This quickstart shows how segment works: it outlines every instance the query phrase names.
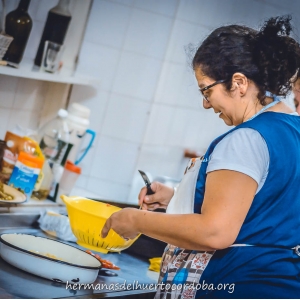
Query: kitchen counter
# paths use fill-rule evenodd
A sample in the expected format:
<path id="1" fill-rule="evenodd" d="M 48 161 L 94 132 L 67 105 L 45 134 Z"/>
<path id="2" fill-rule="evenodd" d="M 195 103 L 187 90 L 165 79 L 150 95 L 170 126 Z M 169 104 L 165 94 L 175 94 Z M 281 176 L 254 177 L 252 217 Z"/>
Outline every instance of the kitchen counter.
<path id="1" fill-rule="evenodd" d="M 92 287 L 78 289 L 66 288 L 66 284 L 54 282 L 34 275 L 21 270 L 9 264 L 0 258 L 0 299 L 35 298 L 121 298 L 153 298 L 155 291 L 155 284 L 157 283 L 158 273 L 154 272 L 148 270 L 149 264 L 149 260 L 140 256 L 131 254 L 128 252 L 101 254 L 103 253 L 97 253 L 103 258 L 111 261 L 122 269 L 118 271 L 100 270 L 97 278 Z M 23 233 L 55 239 L 54 237 L 50 237 L 39 229 L 28 225 L 28 223 L 33 224 L 37 219 L 39 215 L 31 214 L 24 215 L 20 214 L 0 214 L 0 234 L 5 233 Z M 65 243 L 76 247 L 80 249 L 84 249 L 75 243 L 65 242 Z"/>

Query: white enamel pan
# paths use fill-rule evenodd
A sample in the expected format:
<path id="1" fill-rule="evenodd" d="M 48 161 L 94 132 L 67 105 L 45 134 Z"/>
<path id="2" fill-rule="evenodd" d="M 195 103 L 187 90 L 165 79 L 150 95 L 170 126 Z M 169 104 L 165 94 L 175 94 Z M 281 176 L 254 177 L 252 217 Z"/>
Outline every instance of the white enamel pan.
<path id="1" fill-rule="evenodd" d="M 10 264 L 18 268 L 33 274 L 58 282 L 65 283 L 80 283 L 84 284 L 93 282 L 96 280 L 101 264 L 97 259 L 80 249 L 51 239 L 25 234 L 12 233 L 14 234 L 2 234 L 0 237 L 0 254 L 3 259 Z"/>

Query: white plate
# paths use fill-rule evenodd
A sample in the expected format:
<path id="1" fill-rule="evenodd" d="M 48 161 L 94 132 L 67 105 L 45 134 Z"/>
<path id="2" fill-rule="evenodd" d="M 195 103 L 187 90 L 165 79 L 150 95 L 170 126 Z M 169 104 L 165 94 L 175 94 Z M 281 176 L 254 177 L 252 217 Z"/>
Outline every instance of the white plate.
<path id="1" fill-rule="evenodd" d="M 85 284 L 92 283 L 96 280 L 101 264 L 97 259 L 84 251 L 61 242 L 46 238 L 25 234 L 12 233 L 14 234 L 2 234 L 0 237 L 0 253 L 2 258 L 11 265 L 28 272 L 57 282 L 81 283 Z M 48 254 L 52 257 L 44 256 Z"/>
<path id="2" fill-rule="evenodd" d="M 4 190 L 4 192 L 14 197 L 14 199 L 12 200 L 1 200 L 0 198 L 0 202 L 5 203 L 14 203 L 14 204 L 18 203 L 22 203 L 26 201 L 26 195 L 14 188 L 5 184 L 3 184 Z"/>

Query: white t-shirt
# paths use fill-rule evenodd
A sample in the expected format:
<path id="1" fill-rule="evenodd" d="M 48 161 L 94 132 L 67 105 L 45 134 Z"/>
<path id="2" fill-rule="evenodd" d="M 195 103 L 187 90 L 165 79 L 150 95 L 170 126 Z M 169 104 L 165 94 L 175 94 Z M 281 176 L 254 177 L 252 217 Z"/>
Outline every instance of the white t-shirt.
<path id="1" fill-rule="evenodd" d="M 258 186 L 256 193 L 257 194 L 262 187 L 268 174 L 269 168 L 269 153 L 267 145 L 265 141 L 258 131 L 250 128 L 242 128 L 234 131 L 226 136 L 218 143 L 213 152 L 207 168 L 207 173 L 217 170 L 223 169 L 237 171 L 245 174 L 251 177 L 257 182 Z M 292 115 L 299 115 L 296 113 L 292 113 Z"/>

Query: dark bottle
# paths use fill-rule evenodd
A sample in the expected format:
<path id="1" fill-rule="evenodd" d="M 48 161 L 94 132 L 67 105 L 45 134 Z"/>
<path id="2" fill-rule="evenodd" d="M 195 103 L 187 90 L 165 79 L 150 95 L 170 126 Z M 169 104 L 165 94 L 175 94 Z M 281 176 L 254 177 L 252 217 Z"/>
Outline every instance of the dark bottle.
<path id="1" fill-rule="evenodd" d="M 59 3 L 48 12 L 48 15 L 44 29 L 38 49 L 34 62 L 35 65 L 40 66 L 43 54 L 44 49 L 45 41 L 51 41 L 62 45 L 64 41 L 71 19 L 71 15 L 68 9 L 69 4 L 71 0 L 60 0 Z"/>
<path id="2" fill-rule="evenodd" d="M 32 20 L 30 16 L 27 11 L 31 0 L 20 0 L 17 10 L 14 10 L 7 14 L 6 19 L 5 25 L 6 29 L 6 33 L 14 38 L 9 47 L 3 59 L 4 60 L 16 63 L 20 63 L 22 59 L 27 42 L 32 28 Z"/>
<path id="3" fill-rule="evenodd" d="M 0 172 L 2 171 L 3 167 L 3 162 L 4 152 L 6 148 L 6 141 L 0 140 Z"/>

